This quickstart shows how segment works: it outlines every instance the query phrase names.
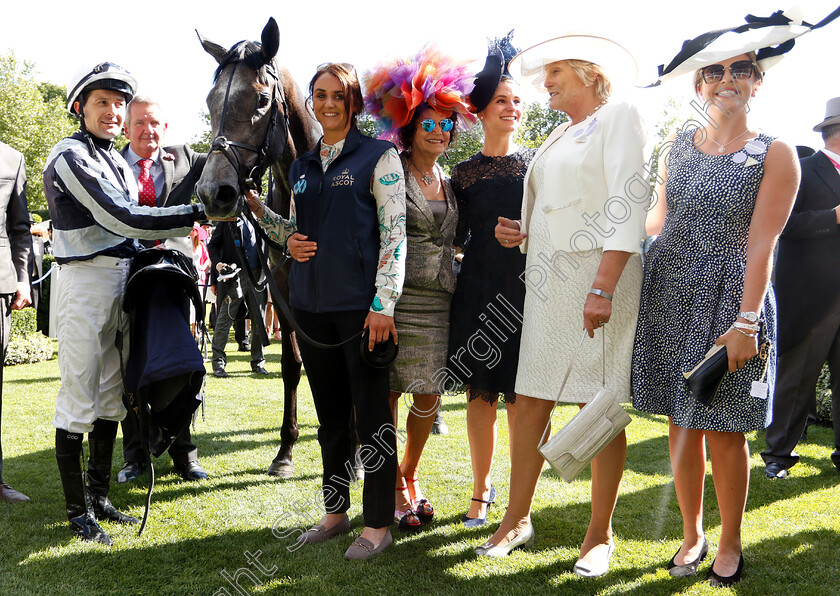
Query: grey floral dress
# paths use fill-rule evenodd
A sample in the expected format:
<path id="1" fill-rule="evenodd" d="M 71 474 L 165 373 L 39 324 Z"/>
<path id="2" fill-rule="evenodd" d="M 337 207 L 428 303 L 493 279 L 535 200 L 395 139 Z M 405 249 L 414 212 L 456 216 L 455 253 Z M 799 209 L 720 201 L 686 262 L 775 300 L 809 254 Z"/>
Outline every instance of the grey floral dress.
<path id="1" fill-rule="evenodd" d="M 766 154 L 774 138 L 763 134 L 749 141 L 743 150 L 730 154 L 710 155 L 698 151 L 692 142 L 693 130 L 677 135 L 667 159 L 666 201 L 667 212 L 662 231 L 647 251 L 639 319 L 634 345 L 632 383 L 634 407 L 642 411 L 670 416 L 679 427 L 717 431 L 744 432 L 765 427 L 770 422 L 775 371 L 775 349 L 763 350 L 738 372 L 726 374 L 716 398 L 708 408 L 690 397 L 683 374 L 698 364 L 717 338 L 724 333 L 737 318 L 742 298 L 749 228 L 759 187 L 763 177 Z M 771 286 L 763 301 L 762 335 L 775 344 L 775 301 Z"/>

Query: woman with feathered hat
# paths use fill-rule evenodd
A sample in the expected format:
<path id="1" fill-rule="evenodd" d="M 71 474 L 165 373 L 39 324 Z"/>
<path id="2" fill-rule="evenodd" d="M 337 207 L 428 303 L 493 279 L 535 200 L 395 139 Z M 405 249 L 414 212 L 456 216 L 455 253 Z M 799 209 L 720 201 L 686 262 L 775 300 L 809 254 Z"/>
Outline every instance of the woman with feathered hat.
<path id="1" fill-rule="evenodd" d="M 387 127 L 383 137 L 392 138 L 398 143 L 406 184 L 406 274 L 403 292 L 395 310 L 395 322 L 400 341 L 400 352 L 391 369 L 391 402 L 396 426 L 399 397 L 405 393 L 413 396 L 406 423 L 407 437 L 403 459 L 397 473 L 395 517 L 401 529 L 409 531 L 432 519 L 435 511 L 421 490 L 418 479 L 419 460 L 440 403 L 440 396 L 446 389 L 446 361 L 449 331 L 450 300 L 455 287 L 453 240 L 458 219 L 457 208 L 449 180 L 437 162 L 454 138 L 456 125 L 473 120 L 465 99 L 471 77 L 465 63 L 457 61 L 428 45 L 412 58 L 386 60 L 365 74 L 367 110 Z"/>
<path id="2" fill-rule="evenodd" d="M 463 256 L 457 285 L 452 303 L 449 353 L 451 368 L 456 369 L 467 389 L 467 428 L 474 482 L 471 504 L 463 519 L 464 526 L 473 527 L 485 524 L 490 506 L 494 503 L 496 492 L 490 479 L 497 437 L 496 416 L 500 396 L 505 403 L 509 430 L 515 415 L 514 383 L 519 355 L 521 327 L 517 314 L 522 312 L 526 288 L 520 278 L 525 268 L 525 256 L 518 251 L 505 250 L 494 238 L 494 229 L 499 216 L 515 219 L 520 215 L 525 171 L 536 150 L 519 148 L 512 139 L 524 115 L 519 86 L 509 73 L 508 64 L 518 51 L 511 45 L 512 31 L 508 35 L 491 43 L 484 67 L 476 76 L 473 89 L 468 98 L 472 109 L 476 113 L 484 131 L 484 143 L 481 151 L 453 168 L 452 182 L 459 211 L 459 221 L 455 241 L 456 246 L 463 247 Z M 498 357 L 488 359 L 486 351 L 473 348 L 474 342 L 492 342 Z"/>
<path id="3" fill-rule="evenodd" d="M 741 532 L 750 476 L 750 455 L 745 433 L 765 427 L 772 409 L 775 368 L 775 302 L 770 282 L 774 246 L 792 208 L 800 178 L 794 147 L 758 130 L 748 119 L 749 106 L 760 87 L 766 70 L 793 46 L 793 39 L 815 27 L 781 11 L 767 18 L 748 16 L 745 25 L 706 33 L 684 43 L 681 52 L 665 67 L 660 67 L 660 81 L 693 72 L 693 91 L 704 103 L 703 122 L 690 121 L 671 137 L 660 157 L 656 201 L 647 218 L 647 232 L 657 236 L 647 253 L 641 306 L 633 359 L 633 404 L 639 410 L 669 416 L 669 446 L 676 494 L 683 520 L 683 542 L 667 566 L 672 577 L 694 576 L 710 549 L 703 530 L 703 499 L 708 445 L 721 524 L 717 555 L 705 577 L 714 586 L 728 586 L 740 580 L 743 568 Z M 725 347 L 729 370 L 708 407 L 690 395 L 683 373 L 694 368 L 714 345 Z"/>

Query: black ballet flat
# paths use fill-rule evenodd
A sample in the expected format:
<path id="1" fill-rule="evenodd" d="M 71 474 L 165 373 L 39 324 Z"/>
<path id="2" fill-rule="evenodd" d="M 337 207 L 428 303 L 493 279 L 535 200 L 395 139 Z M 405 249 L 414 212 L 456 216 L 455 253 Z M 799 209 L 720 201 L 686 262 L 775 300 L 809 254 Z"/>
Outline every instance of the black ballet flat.
<path id="1" fill-rule="evenodd" d="M 731 576 L 725 577 L 719 575 L 713 571 L 714 561 L 712 566 L 709 570 L 706 578 L 710 585 L 714 587 L 728 587 L 740 581 L 744 565 L 743 555 L 741 554 L 739 559 L 739 563 L 735 573 Z"/>
<path id="2" fill-rule="evenodd" d="M 679 548 L 668 564 L 668 569 L 671 576 L 676 577 L 685 577 L 697 575 L 699 564 L 707 557 L 709 546 L 705 538 L 699 556 L 694 560 L 678 566 L 674 561 L 679 552 Z"/>

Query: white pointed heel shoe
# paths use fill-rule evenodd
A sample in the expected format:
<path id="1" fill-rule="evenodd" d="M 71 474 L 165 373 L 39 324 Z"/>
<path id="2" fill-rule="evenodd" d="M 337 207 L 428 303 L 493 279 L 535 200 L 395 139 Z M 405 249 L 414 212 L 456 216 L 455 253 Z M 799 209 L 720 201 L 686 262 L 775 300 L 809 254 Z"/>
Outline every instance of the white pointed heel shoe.
<path id="1" fill-rule="evenodd" d="M 514 539 L 502 546 L 497 546 L 487 541 L 475 550 L 476 554 L 480 556 L 496 557 L 497 558 L 506 556 L 513 550 L 520 547 L 525 548 L 533 548 L 535 541 L 535 533 L 532 522 L 518 535 Z"/>
<path id="2" fill-rule="evenodd" d="M 613 538 L 609 545 L 606 557 L 596 561 L 584 561 L 580 559 L 577 561 L 573 569 L 574 573 L 583 577 L 598 577 L 606 574 L 609 569 L 610 559 L 615 549 L 615 542 Z"/>

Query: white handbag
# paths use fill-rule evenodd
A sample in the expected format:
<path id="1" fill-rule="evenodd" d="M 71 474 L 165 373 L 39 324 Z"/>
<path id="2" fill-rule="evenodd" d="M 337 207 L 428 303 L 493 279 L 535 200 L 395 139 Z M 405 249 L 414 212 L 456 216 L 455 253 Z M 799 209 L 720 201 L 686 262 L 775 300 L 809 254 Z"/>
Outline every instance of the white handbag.
<path id="1" fill-rule="evenodd" d="M 603 358 L 602 387 L 594 399 L 588 403 L 559 431 L 547 441 L 545 440 L 549 430 L 551 421 L 549 420 L 540 441 L 539 451 L 560 477 L 567 482 L 572 482 L 581 471 L 588 466 L 592 459 L 618 435 L 632 420 L 620 403 L 607 392 L 605 385 L 605 341 L 602 328 L 602 348 Z M 555 402 L 556 407 L 586 335 L 585 331 L 572 359 Z"/>

